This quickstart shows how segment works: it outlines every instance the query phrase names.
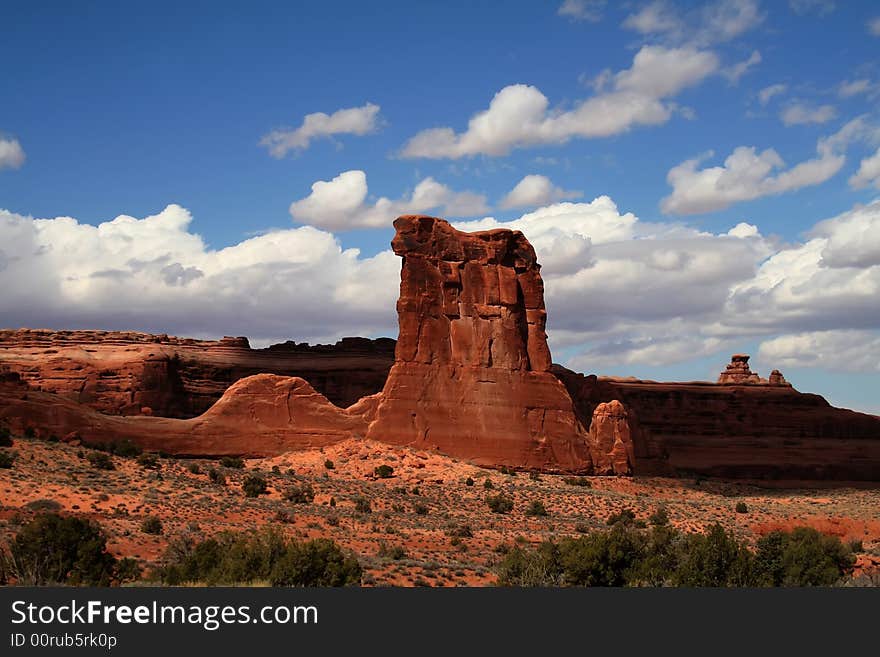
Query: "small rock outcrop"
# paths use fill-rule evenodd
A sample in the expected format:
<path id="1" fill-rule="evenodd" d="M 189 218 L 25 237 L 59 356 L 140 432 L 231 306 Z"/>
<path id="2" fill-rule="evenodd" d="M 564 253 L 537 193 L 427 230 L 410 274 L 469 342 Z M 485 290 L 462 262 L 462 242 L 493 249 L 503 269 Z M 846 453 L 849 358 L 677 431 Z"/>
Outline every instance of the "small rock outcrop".
<path id="1" fill-rule="evenodd" d="M 590 449 L 592 456 L 595 475 L 632 475 L 635 462 L 634 437 L 634 429 L 630 422 L 630 415 L 626 407 L 618 399 L 598 404 L 594 410 L 589 431 Z"/>
<path id="2" fill-rule="evenodd" d="M 779 386 L 792 386 L 786 380 L 782 374 L 778 369 L 773 369 L 769 377 L 769 384 Z"/>
<path id="3" fill-rule="evenodd" d="M 750 356 L 746 354 L 735 354 L 731 357 L 731 361 L 726 367 L 725 371 L 720 374 L 717 382 L 720 384 L 758 384 L 763 382 L 757 373 L 752 372 L 748 364 Z"/>
<path id="4" fill-rule="evenodd" d="M 550 470 L 589 471 L 591 464 L 586 432 L 576 418 L 568 391 L 551 372 L 551 355 L 546 341 L 543 284 L 534 249 L 520 232 L 503 229 L 472 233 L 459 232 L 444 220 L 425 216 L 402 216 L 395 221 L 396 234 L 391 247 L 403 259 L 398 313 L 400 330 L 394 362 L 367 438 L 437 450 L 478 463 Z"/>

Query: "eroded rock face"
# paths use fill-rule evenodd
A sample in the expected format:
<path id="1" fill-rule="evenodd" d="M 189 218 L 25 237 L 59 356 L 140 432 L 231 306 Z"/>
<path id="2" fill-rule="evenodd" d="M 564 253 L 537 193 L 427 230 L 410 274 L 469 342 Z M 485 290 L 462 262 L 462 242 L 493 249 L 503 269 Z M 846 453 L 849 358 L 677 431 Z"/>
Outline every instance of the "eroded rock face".
<path id="1" fill-rule="evenodd" d="M 731 357 L 731 361 L 726 367 L 725 371 L 720 374 L 718 380 L 718 384 L 758 384 L 763 382 L 757 373 L 752 372 L 748 364 L 750 356 L 745 354 L 735 354 Z"/>
<path id="2" fill-rule="evenodd" d="M 496 230 L 473 233 L 461 233 L 439 218 L 406 215 L 395 220 L 394 252 L 403 258 L 398 309 L 400 330 L 395 359 L 367 437 L 379 440 L 434 449 L 483 464 L 587 472 L 591 465 L 586 433 L 576 418 L 568 392 L 549 371 L 551 360 L 546 340 L 543 284 L 533 248 L 519 231 Z"/>
<path id="3" fill-rule="evenodd" d="M 228 337 L 217 341 L 197 340 L 132 332 L 91 331 L 0 330 L 0 365 L 17 374 L 34 390 L 55 393 L 105 413 L 116 415 L 140 415 L 146 407 L 154 416 L 184 418 L 196 417 L 213 405 L 234 382 L 260 372 L 302 377 L 335 404 L 344 407 L 381 390 L 394 359 L 394 339 L 345 338 L 334 345 L 311 345 L 289 342 L 262 349 L 252 349 L 245 337 Z"/>
<path id="4" fill-rule="evenodd" d="M 589 431 L 590 447 L 595 475 L 629 475 L 633 473 L 635 458 L 633 435 L 635 427 L 631 425 L 631 417 L 625 406 L 618 400 L 598 404 L 594 411 Z"/>

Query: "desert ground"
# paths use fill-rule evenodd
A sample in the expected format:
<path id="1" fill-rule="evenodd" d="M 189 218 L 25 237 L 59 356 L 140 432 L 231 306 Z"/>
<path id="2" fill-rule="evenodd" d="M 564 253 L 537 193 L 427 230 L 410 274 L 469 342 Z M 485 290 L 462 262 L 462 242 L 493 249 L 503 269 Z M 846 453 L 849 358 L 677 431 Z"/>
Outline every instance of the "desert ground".
<path id="1" fill-rule="evenodd" d="M 87 458 L 94 450 L 79 445 L 22 438 L 15 441 L 16 460 L 12 469 L 0 469 L 0 536 L 5 539 L 41 509 L 83 516 L 100 523 L 107 535 L 109 548 L 116 556 L 136 558 L 147 576 L 160 561 L 169 541 L 188 534 L 200 539 L 224 530 L 243 531 L 274 524 L 289 536 L 304 538 L 328 537 L 356 555 L 364 569 L 365 586 L 482 586 L 496 583 L 493 567 L 507 547 L 580 534 L 605 527 L 609 516 L 629 508 L 644 522 L 662 506 L 673 525 L 685 531 L 700 531 L 717 522 L 751 542 L 771 530 L 806 525 L 848 541 L 862 541 L 855 574 L 880 572 L 880 489 L 848 487 L 784 489 L 706 479 L 677 479 L 646 477 L 574 477 L 483 469 L 445 456 L 356 439 L 319 450 L 289 453 L 275 458 L 245 460 L 243 468 L 223 467 L 216 460 L 157 458 L 155 465 L 140 463 L 137 458 L 111 457 L 115 470 L 97 469 Z M 266 494 L 248 498 L 241 487 L 245 477 L 261 475 L 269 486 Z M 500 493 L 514 500 L 514 509 L 507 514 L 491 513 L 485 497 Z M 295 503 L 283 497 L 286 490 L 311 486 L 313 501 Z M 145 533 L 142 522 L 153 515 L 161 520 L 161 534 Z M 547 516 L 526 513 L 535 500 L 544 504 Z M 390 477 L 377 477 L 376 468 L 386 465 L 394 469 Z M 225 484 L 210 481 L 211 468 L 225 476 Z"/>

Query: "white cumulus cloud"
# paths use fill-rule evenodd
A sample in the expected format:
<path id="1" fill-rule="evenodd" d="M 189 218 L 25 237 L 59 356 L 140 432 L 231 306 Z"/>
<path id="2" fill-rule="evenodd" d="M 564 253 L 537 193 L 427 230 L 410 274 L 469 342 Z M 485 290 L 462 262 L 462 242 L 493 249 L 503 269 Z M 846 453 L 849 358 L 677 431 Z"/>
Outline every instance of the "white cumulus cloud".
<path id="1" fill-rule="evenodd" d="M 600 77 L 606 80 L 609 88 L 575 104 L 571 110 L 550 109 L 549 99 L 534 86 L 518 84 L 505 87 L 494 96 L 487 109 L 472 116 L 464 133 L 456 133 L 452 127 L 432 128 L 419 132 L 404 145 L 401 155 L 408 158 L 456 159 L 480 154 L 494 156 L 507 155 L 512 149 L 545 144 L 561 144 L 575 138 L 596 138 L 619 134 L 639 126 L 663 124 L 670 119 L 677 106 L 668 100 L 687 88 L 697 84 L 718 70 L 718 58 L 714 53 L 692 48 L 667 48 L 659 46 L 645 46 L 635 55 L 631 68 Z"/>
<path id="2" fill-rule="evenodd" d="M 604 0 L 564 0 L 557 10 L 558 15 L 566 17 L 572 20 L 578 21 L 597 22 L 601 20 L 606 1 Z"/>
<path id="3" fill-rule="evenodd" d="M 582 191 L 566 190 L 553 184 L 547 176 L 534 174 L 525 176 L 500 202 L 500 207 L 504 209 L 514 208 L 535 207 L 551 204 L 561 200 L 578 198 L 584 195 Z"/>
<path id="4" fill-rule="evenodd" d="M 374 201 L 368 199 L 368 188 L 366 174 L 360 170 L 349 170 L 341 173 L 330 181 L 317 181 L 311 187 L 311 194 L 290 204 L 290 213 L 295 221 L 332 230 L 349 230 L 359 228 L 376 228 L 389 226 L 397 216 L 404 214 L 416 214 L 432 211 L 447 217 L 468 217 L 483 214 L 489 211 L 485 196 L 471 192 L 457 192 L 429 177 L 419 182 L 408 196 L 394 200 L 382 196 Z"/>
<path id="5" fill-rule="evenodd" d="M 753 146 L 738 146 L 725 160 L 722 166 L 698 168 L 706 156 L 687 160 L 669 170 L 667 178 L 673 192 L 661 201 L 663 212 L 682 215 L 704 213 L 725 209 L 735 203 L 786 192 L 822 183 L 836 174 L 845 162 L 844 152 L 849 143 L 873 132 L 864 118 L 860 117 L 846 124 L 837 133 L 819 140 L 816 148 L 818 156 L 788 168 L 777 151 L 770 147 L 760 152 Z"/>
<path id="6" fill-rule="evenodd" d="M 848 182 L 854 189 L 859 189 L 870 186 L 880 189 L 880 148 L 874 154 L 861 160 L 859 167 L 856 173 L 851 176 Z"/>
<path id="7" fill-rule="evenodd" d="M 788 126 L 810 124 L 820 124 L 828 122 L 836 117 L 836 109 L 831 105 L 812 106 L 802 103 L 797 102 L 788 106 L 780 113 L 780 117 L 784 125 Z"/>
<path id="8" fill-rule="evenodd" d="M 360 107 L 346 108 L 338 110 L 329 115 L 322 112 L 311 113 L 305 116 L 301 125 L 295 129 L 279 129 L 271 131 L 261 139 L 260 144 L 266 147 L 273 157 L 282 158 L 292 151 L 300 151 L 308 148 L 312 140 L 346 134 L 362 136 L 375 132 L 379 126 L 379 106 L 371 103 L 367 103 Z"/>
<path id="9" fill-rule="evenodd" d="M 18 169 L 23 165 L 26 158 L 25 152 L 17 139 L 0 136 L 0 170 L 5 168 L 12 169 Z"/>

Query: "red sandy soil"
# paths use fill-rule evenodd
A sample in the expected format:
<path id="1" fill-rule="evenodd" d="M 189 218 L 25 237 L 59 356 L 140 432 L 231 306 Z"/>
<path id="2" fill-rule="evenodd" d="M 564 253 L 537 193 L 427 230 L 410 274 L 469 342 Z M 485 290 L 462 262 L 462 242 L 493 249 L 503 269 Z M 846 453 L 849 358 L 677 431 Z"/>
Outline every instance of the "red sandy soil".
<path id="1" fill-rule="evenodd" d="M 211 460 L 160 459 L 159 471 L 142 468 L 135 459 L 114 457 L 115 471 L 95 470 L 84 457 L 91 449 L 64 444 L 21 439 L 12 448 L 19 454 L 12 469 L 0 469 L 0 537 L 7 538 L 34 512 L 30 505 L 38 500 L 54 500 L 64 512 L 90 518 L 101 524 L 109 538 L 109 548 L 115 555 L 136 557 L 147 572 L 157 563 L 171 538 L 188 533 L 202 538 L 223 530 L 251 530 L 270 524 L 297 538 L 329 537 L 357 555 L 365 570 L 365 585 L 481 586 L 494 584 L 493 564 L 500 560 L 500 545 L 529 544 L 602 528 L 611 514 L 630 507 L 642 521 L 664 505 L 673 525 L 685 531 L 700 531 L 717 521 L 750 541 L 772 530 L 808 525 L 846 540 L 861 540 L 865 551 L 859 557 L 857 570 L 880 571 L 880 488 L 854 488 L 774 490 L 741 483 L 653 477 L 589 477 L 590 487 L 570 485 L 561 476 L 500 473 L 435 454 L 365 440 L 351 440 L 321 449 L 247 461 L 245 470 L 223 468 Z M 317 494 L 312 504 L 294 504 L 281 498 L 285 487 L 308 482 Z M 240 489 L 243 478 L 256 472 L 267 478 L 270 494 L 248 499 Z M 489 511 L 484 498 L 499 491 L 515 499 L 514 511 L 503 516 Z M 143 534 L 140 523 L 149 515 L 159 516 L 164 526 L 162 536 Z M 551 515 L 529 518 L 524 512 L 532 500 L 541 500 Z M 225 473 L 227 486 L 211 483 L 206 472 L 214 466 Z M 392 478 L 376 479 L 373 470 L 384 463 L 395 468 Z M 361 495 L 371 501 L 372 513 L 355 512 L 355 499 Z M 469 526 L 473 537 L 454 538 L 455 527 Z M 386 555 L 399 546 L 405 553 L 397 559 Z M 746 502 L 748 513 L 736 513 L 737 502 Z M 201 474 L 190 473 L 189 465 L 198 464 Z M 483 487 L 487 478 L 495 486 L 490 492 Z M 289 514 L 288 522 L 278 521 L 279 513 Z M 329 458 L 335 468 L 324 467 Z"/>

